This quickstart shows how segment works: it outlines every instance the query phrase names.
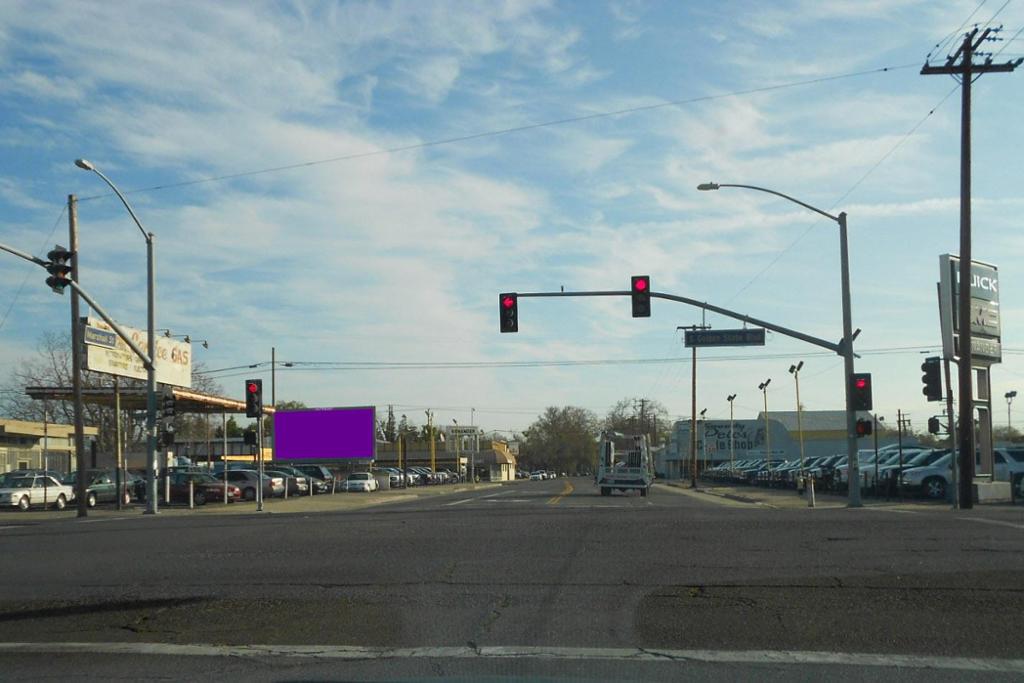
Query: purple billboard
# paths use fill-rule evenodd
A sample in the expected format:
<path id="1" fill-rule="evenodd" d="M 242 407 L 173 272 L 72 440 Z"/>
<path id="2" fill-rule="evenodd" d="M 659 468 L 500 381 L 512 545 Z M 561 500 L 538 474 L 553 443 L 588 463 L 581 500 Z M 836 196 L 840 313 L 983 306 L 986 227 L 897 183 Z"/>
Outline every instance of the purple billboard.
<path id="1" fill-rule="evenodd" d="M 324 408 L 274 412 L 273 419 L 275 460 L 307 460 L 374 459 L 376 420 L 375 407 Z"/>

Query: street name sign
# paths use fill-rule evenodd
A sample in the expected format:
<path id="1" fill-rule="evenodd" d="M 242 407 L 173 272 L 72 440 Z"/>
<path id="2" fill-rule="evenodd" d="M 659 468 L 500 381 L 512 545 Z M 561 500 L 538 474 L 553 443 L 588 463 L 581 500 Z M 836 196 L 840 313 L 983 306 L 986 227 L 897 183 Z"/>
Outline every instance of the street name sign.
<path id="1" fill-rule="evenodd" d="M 765 330 L 761 328 L 754 328 L 745 329 L 713 330 L 685 330 L 685 347 L 744 346 L 765 346 Z"/>

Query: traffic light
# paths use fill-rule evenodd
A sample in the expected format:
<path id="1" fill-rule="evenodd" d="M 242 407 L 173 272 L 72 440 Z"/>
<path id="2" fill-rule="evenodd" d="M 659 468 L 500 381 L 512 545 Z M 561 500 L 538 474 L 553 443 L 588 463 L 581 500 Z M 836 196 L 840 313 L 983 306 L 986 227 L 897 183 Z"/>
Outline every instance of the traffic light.
<path id="1" fill-rule="evenodd" d="M 262 380 L 258 379 L 246 380 L 245 386 L 246 400 L 246 416 L 251 418 L 254 417 L 258 418 L 262 416 Z"/>
<path id="2" fill-rule="evenodd" d="M 631 283 L 632 317 L 650 317 L 651 313 L 650 298 L 650 276 L 642 275 L 644 276 L 632 276 Z"/>
<path id="3" fill-rule="evenodd" d="M 244 444 L 251 446 L 257 446 L 258 439 L 258 435 L 255 429 L 247 429 L 243 435 Z"/>
<path id="4" fill-rule="evenodd" d="M 939 434 L 941 427 L 939 418 L 935 417 L 930 417 L 928 420 L 928 432 L 932 434 Z"/>
<path id="5" fill-rule="evenodd" d="M 513 333 L 518 332 L 518 306 L 516 293 L 501 293 L 499 299 L 500 333 Z"/>
<path id="6" fill-rule="evenodd" d="M 72 258 L 72 253 L 65 248 L 59 245 L 55 245 L 55 248 L 48 253 L 47 256 L 49 262 L 46 266 L 46 270 L 51 274 L 46 280 L 46 284 L 50 287 L 52 291 L 58 294 L 63 294 L 64 290 L 68 285 L 70 281 L 69 275 L 71 271 L 70 259 Z"/>
<path id="7" fill-rule="evenodd" d="M 928 401 L 942 401 L 942 385 L 940 369 L 940 365 L 941 361 L 939 357 L 931 357 L 926 359 L 921 366 L 922 374 L 922 381 L 924 385 L 922 392 L 927 398 Z"/>
<path id="8" fill-rule="evenodd" d="M 873 427 L 871 419 L 858 419 L 856 423 L 856 433 L 858 437 L 870 436 L 873 432 Z"/>
<path id="9" fill-rule="evenodd" d="M 162 395 L 161 410 L 164 418 L 173 418 L 175 414 L 175 398 L 172 391 L 168 391 Z"/>
<path id="10" fill-rule="evenodd" d="M 850 376 L 851 402 L 853 410 L 872 410 L 872 394 L 871 373 L 855 373 Z"/>

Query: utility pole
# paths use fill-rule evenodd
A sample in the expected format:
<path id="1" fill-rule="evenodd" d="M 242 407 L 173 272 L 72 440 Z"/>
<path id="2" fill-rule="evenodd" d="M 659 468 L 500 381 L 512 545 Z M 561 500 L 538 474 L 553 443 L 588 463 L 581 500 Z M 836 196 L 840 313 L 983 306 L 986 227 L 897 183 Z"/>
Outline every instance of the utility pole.
<path id="1" fill-rule="evenodd" d="M 696 430 L 696 382 L 697 360 L 697 345 L 692 346 L 691 377 L 691 411 L 690 434 L 690 450 L 689 452 L 691 464 L 691 488 L 697 488 L 697 470 L 696 447 L 697 443 Z M 695 324 L 690 326 L 677 326 L 677 330 L 704 330 L 711 328 L 705 324 L 699 325 Z"/>
<path id="2" fill-rule="evenodd" d="M 959 322 L 959 371 L 958 375 L 960 432 L 959 439 L 960 476 L 959 489 L 961 508 L 968 509 L 973 508 L 974 434 L 973 370 L 971 340 L 971 276 L 972 254 L 971 223 L 971 85 L 974 78 L 987 73 L 1014 71 L 1024 58 L 993 65 L 991 56 L 987 55 L 984 64 L 974 64 L 974 56 L 978 47 L 1000 28 L 987 28 L 978 36 L 979 29 L 975 28 L 965 35 L 961 47 L 941 66 L 923 65 L 921 75 L 947 74 L 957 78 L 961 84 L 962 100 L 960 190 L 960 219 L 959 288 L 957 306 L 957 315 Z"/>
<path id="3" fill-rule="evenodd" d="M 74 442 L 77 476 L 76 483 L 77 517 L 85 517 L 89 513 L 86 498 L 86 466 L 84 454 L 84 418 L 81 376 L 81 352 L 80 301 L 78 291 L 72 287 L 70 302 L 72 359 L 72 376 L 74 431 Z M 73 195 L 68 195 L 69 230 L 69 245 L 71 270 L 70 277 L 75 283 L 79 283 L 79 246 L 77 220 L 77 198 Z"/>

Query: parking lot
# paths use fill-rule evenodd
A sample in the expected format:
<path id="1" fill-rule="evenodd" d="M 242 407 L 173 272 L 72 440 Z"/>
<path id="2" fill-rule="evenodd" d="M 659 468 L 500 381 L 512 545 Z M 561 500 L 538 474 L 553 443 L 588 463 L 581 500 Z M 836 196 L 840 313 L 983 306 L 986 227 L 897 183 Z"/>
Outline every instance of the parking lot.
<path id="1" fill-rule="evenodd" d="M 903 500 L 951 502 L 954 486 L 952 465 L 954 456 L 949 449 L 933 448 L 902 448 L 887 446 L 877 450 L 862 450 L 858 452 L 860 490 L 863 498 L 883 501 Z M 726 462 L 704 469 L 700 474 L 701 483 L 738 490 L 787 490 L 809 498 L 812 485 L 815 497 L 824 501 L 849 495 L 849 469 L 847 455 L 832 455 L 789 461 L 759 459 Z M 1010 482 L 1011 502 L 1016 503 L 1024 500 L 1024 449 L 1001 448 L 994 451 L 995 481 Z"/>

